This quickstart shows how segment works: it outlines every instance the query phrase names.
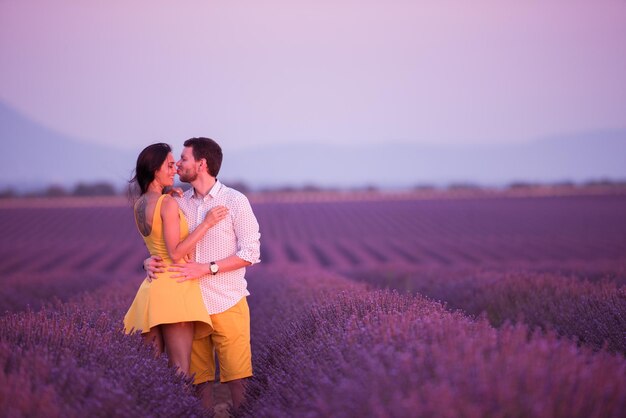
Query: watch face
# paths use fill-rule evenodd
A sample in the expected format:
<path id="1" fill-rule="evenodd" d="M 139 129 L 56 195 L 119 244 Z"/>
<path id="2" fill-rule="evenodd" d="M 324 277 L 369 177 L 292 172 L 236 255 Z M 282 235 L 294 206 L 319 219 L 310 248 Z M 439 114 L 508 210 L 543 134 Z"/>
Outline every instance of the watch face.
<path id="1" fill-rule="evenodd" d="M 212 273 L 216 273 L 218 271 L 219 267 L 217 264 L 214 263 L 210 265 L 210 269 Z"/>

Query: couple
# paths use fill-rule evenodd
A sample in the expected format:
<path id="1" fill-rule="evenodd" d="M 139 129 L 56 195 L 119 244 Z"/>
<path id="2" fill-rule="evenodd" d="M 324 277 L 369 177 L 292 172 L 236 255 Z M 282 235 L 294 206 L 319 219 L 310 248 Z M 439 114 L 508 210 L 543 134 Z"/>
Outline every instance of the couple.
<path id="1" fill-rule="evenodd" d="M 252 376 L 249 313 L 246 298 L 248 294 L 244 268 L 260 261 L 259 226 L 246 197 L 241 193 L 222 184 L 217 178 L 222 163 L 222 150 L 216 142 L 208 138 L 192 138 L 186 141 L 179 161 L 175 162 L 170 146 L 162 143 L 150 145 L 141 152 L 137 160 L 134 180 L 142 193 L 134 205 L 135 220 L 151 256 L 143 262 L 148 276 L 142 283 L 131 306 L 124 319 L 125 333 L 141 330 L 145 343 L 153 344 L 158 354 L 166 350 L 170 364 L 186 375 L 195 375 L 194 384 L 199 385 L 204 406 L 213 409 L 212 382 L 215 377 L 215 352 L 220 366 L 220 381 L 229 385 L 234 409 L 239 408 L 244 396 L 243 378 Z M 182 182 L 188 182 L 193 186 L 181 196 L 173 197 L 164 193 L 164 189 L 173 185 L 176 172 Z"/>

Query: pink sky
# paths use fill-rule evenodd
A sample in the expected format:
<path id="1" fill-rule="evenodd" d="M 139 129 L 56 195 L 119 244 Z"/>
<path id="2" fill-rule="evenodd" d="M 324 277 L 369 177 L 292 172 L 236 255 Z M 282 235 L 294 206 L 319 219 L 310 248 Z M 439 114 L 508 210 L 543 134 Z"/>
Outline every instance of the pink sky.
<path id="1" fill-rule="evenodd" d="M 490 1 L 271 1 L 267 2 L 167 1 L 63 1 L 5 0 L 0 2 L 0 100 L 43 125 L 83 140 L 135 148 L 160 139 L 175 143 L 196 135 L 214 136 L 232 149 L 295 141 L 351 144 L 388 141 L 419 143 L 491 143 L 527 141 L 557 134 L 626 128 L 626 0 L 574 1 Z"/>

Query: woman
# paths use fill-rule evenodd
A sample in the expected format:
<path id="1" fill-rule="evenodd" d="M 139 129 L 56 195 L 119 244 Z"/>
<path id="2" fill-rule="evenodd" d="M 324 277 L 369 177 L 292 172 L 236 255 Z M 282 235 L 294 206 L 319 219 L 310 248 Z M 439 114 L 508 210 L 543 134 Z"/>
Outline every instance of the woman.
<path id="1" fill-rule="evenodd" d="M 158 356 L 165 350 L 168 356 L 169 364 L 177 367 L 178 372 L 188 375 L 193 338 L 205 338 L 211 331 L 211 320 L 203 302 L 198 280 L 179 282 L 170 277 L 172 273 L 167 272 L 157 273 L 157 280 L 144 279 L 131 306 L 124 318 L 125 333 L 140 329 L 145 342 L 154 345 Z M 189 235 L 186 220 L 175 199 L 164 193 L 164 188 L 173 185 L 176 172 L 175 160 L 168 144 L 158 143 L 146 147 L 138 156 L 136 167 L 136 174 L 130 183 L 136 183 L 142 193 L 133 206 L 137 226 L 151 255 L 161 257 L 166 264 L 185 262 L 186 257 L 194 248 L 196 243 L 207 231 L 227 215 L 227 208 L 220 206 L 213 208 L 195 230 Z"/>

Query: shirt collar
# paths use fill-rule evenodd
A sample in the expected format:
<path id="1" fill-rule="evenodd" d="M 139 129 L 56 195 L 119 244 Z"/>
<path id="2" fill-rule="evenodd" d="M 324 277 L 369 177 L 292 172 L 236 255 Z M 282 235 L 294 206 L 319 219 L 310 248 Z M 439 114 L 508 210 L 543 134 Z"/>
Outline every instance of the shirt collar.
<path id="1" fill-rule="evenodd" d="M 218 179 L 206 195 L 202 198 L 205 202 L 210 199 L 217 197 L 223 186 L 221 182 Z M 195 189 L 191 188 L 191 198 L 196 199 L 201 199 L 195 194 Z"/>

